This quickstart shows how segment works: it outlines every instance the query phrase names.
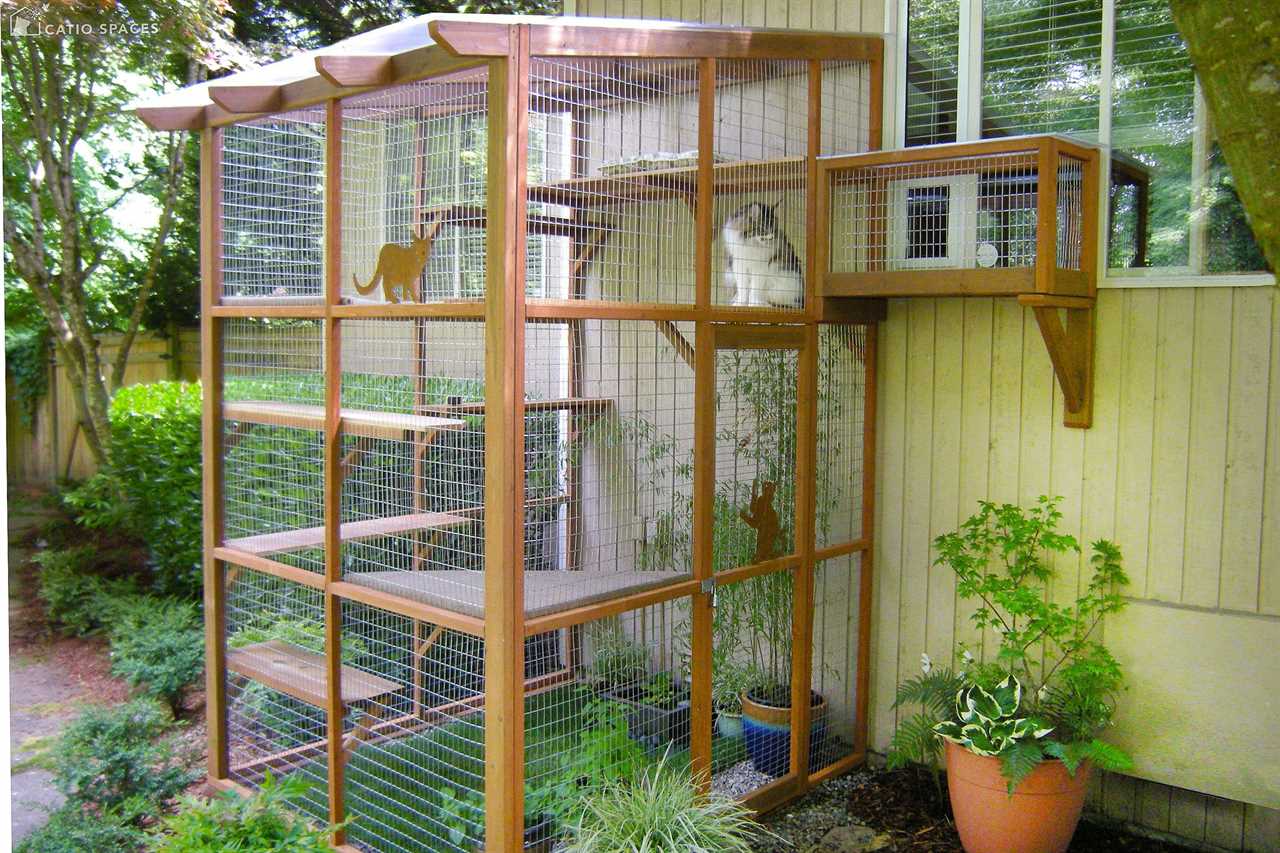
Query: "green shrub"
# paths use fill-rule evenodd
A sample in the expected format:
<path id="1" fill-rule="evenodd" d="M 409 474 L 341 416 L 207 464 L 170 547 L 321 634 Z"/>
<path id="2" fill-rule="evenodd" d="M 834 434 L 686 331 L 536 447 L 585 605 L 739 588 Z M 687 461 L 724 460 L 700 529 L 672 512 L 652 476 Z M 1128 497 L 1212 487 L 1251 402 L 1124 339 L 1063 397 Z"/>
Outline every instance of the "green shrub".
<path id="1" fill-rule="evenodd" d="M 97 553 L 92 545 L 64 550 L 46 550 L 33 557 L 40 567 L 39 582 L 39 595 L 44 600 L 49 620 L 69 635 L 86 635 L 106 625 L 110 615 L 110 600 L 116 597 L 126 596 L 136 591 L 132 581 L 125 579 L 109 579 L 92 573 L 91 568 Z"/>
<path id="2" fill-rule="evenodd" d="M 160 599 L 148 596 L 138 596 L 131 600 L 120 601 L 115 607 L 110 632 L 112 672 L 150 695 L 166 702 L 175 717 L 180 712 L 184 693 L 199 678 L 204 666 L 203 636 L 199 611 L 195 604 L 174 599 Z"/>
<path id="3" fill-rule="evenodd" d="M 588 792 L 577 820 L 569 829 L 568 849 L 577 853 L 631 853 L 635 851 L 722 851 L 746 853 L 752 849 L 751 842 L 761 832 L 752 821 L 750 811 L 729 798 L 718 796 L 702 797 L 688 772 L 664 761 L 650 767 L 634 780 L 613 782 Z"/>
<path id="4" fill-rule="evenodd" d="M 163 821 L 158 833 L 149 839 L 147 848 L 155 853 L 216 853 L 229 850 L 253 851 L 257 853 L 329 853 L 328 834 L 332 829 L 313 827 L 296 815 L 289 801 L 305 792 L 308 784 L 300 778 L 290 777 L 278 782 L 268 773 L 259 791 L 252 797 L 242 797 L 229 791 L 210 800 L 183 798 L 181 810 Z"/>
<path id="5" fill-rule="evenodd" d="M 66 806 L 51 813 L 48 822 L 22 840 L 14 849 L 16 853 L 101 853 L 138 850 L 145 841 L 145 833 L 133 826 L 129 813 L 116 810 L 106 812 L 76 804 Z"/>
<path id="6" fill-rule="evenodd" d="M 146 542 L 151 552 L 155 586 L 161 592 L 195 598 L 201 587 L 202 514 L 201 509 L 202 464 L 201 459 L 201 389 L 197 383 L 159 382 L 125 387 L 116 392 L 111 404 L 111 460 L 105 474 L 110 483 L 98 482 L 81 490 L 77 496 L 86 525 L 117 519 L 125 530 Z M 119 500 L 119 513 L 110 503 Z"/>
<path id="7" fill-rule="evenodd" d="M 155 802 L 172 796 L 196 778 L 195 774 L 175 765 L 166 754 L 165 747 L 154 741 L 173 725 L 166 711 L 152 700 L 140 698 L 114 707 L 88 706 L 66 729 L 60 739 L 55 756 L 54 782 L 72 805 L 92 804 L 103 810 L 117 809 L 140 799 Z"/>

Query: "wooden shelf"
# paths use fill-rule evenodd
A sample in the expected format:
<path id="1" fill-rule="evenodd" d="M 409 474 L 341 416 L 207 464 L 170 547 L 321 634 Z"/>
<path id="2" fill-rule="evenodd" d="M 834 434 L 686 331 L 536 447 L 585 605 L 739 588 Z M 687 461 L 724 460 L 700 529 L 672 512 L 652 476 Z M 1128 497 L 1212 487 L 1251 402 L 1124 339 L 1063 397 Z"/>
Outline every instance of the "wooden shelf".
<path id="1" fill-rule="evenodd" d="M 441 430 L 461 430 L 465 425 L 463 421 L 456 419 L 398 413 L 368 411 L 343 408 L 340 413 L 342 432 L 348 435 L 386 439 L 402 439 L 405 433 L 420 433 L 432 435 Z M 317 405 L 261 401 L 224 402 L 222 413 L 225 420 L 321 431 L 325 428 L 325 408 Z"/>
<path id="2" fill-rule="evenodd" d="M 461 515 L 438 512 L 428 512 L 356 521 L 342 524 L 339 529 L 340 540 L 344 542 L 356 541 L 412 531 L 446 528 L 468 523 L 473 520 Z M 225 547 L 257 555 L 276 554 L 323 547 L 325 538 L 325 527 L 315 527 L 249 536 L 228 540 L 224 543 Z"/>
<path id="3" fill-rule="evenodd" d="M 650 202 L 682 197 L 696 197 L 698 168 L 691 166 L 570 179 L 546 184 L 529 185 L 528 201 L 577 208 L 599 208 L 639 202 Z M 806 173 L 805 158 L 797 156 L 761 161 L 741 161 L 717 164 L 713 168 L 715 194 L 803 190 Z"/>
<path id="4" fill-rule="evenodd" d="M 315 707 L 323 708 L 327 706 L 326 664 L 324 656 L 283 641 L 273 640 L 226 651 L 226 666 L 229 671 L 251 679 Z M 403 685 L 343 664 L 341 674 L 341 697 L 344 704 L 367 701 L 399 691 Z"/>
<path id="5" fill-rule="evenodd" d="M 606 398 L 562 398 L 547 400 L 530 400 L 524 402 L 525 412 L 556 411 L 570 411 L 576 413 L 596 414 L 609 410 L 613 405 L 613 400 Z M 463 402 L 455 404 L 434 405 L 425 407 L 426 411 L 438 414 L 455 414 L 478 415 L 484 414 L 486 405 L 484 402 Z"/>

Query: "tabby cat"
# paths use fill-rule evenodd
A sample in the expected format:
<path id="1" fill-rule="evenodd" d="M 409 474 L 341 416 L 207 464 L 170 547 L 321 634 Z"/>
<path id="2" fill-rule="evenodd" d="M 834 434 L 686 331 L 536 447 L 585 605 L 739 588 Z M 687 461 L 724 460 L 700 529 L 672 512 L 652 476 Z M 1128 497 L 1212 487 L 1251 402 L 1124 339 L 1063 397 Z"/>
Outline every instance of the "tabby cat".
<path id="1" fill-rule="evenodd" d="M 737 306 L 788 308 L 803 307 L 804 277 L 803 266 L 793 246 L 781 228 L 776 211 L 779 204 L 769 205 L 756 201 L 745 205 L 727 218 L 722 228 L 722 237 L 725 253 L 724 284 L 731 297 L 731 304 Z"/>

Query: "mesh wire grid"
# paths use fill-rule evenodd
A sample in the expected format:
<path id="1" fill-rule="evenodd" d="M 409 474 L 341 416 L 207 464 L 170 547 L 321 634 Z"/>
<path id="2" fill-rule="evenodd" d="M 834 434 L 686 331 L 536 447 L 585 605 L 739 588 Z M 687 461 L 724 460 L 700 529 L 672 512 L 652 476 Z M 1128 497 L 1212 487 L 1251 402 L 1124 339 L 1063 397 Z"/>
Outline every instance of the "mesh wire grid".
<path id="1" fill-rule="evenodd" d="M 864 439 L 866 387 L 866 327 L 850 325 L 822 325 L 819 331 L 815 545 L 819 549 L 858 539 L 862 534 Z"/>
<path id="2" fill-rule="evenodd" d="M 227 126 L 221 133 L 220 157 L 221 263 L 224 302 L 247 301 L 319 301 L 323 292 L 324 143 L 325 137 L 324 110 L 312 108 Z"/>
<path id="3" fill-rule="evenodd" d="M 259 786 L 268 771 L 278 778 L 297 773 L 320 785 L 310 785 L 296 803 L 307 816 L 327 824 L 328 802 L 324 787 L 327 736 L 323 593 L 317 590 L 253 570 L 232 566 L 226 568 L 227 732 L 231 780 L 250 787 Z"/>
<path id="4" fill-rule="evenodd" d="M 1037 226 L 1036 154 L 1032 151 L 926 161 L 914 164 L 855 167 L 832 176 L 831 262 L 834 272 L 862 272 L 970 268 L 1023 268 L 1035 265 Z M 1067 220 L 1060 226 L 1067 235 L 1080 235 L 1080 193 L 1072 189 L 1069 169 L 1060 181 L 1068 198 L 1077 200 L 1063 211 Z M 1060 240 L 1068 256 L 1079 254 L 1079 240 Z"/>
<path id="5" fill-rule="evenodd" d="M 347 302 L 425 301 L 432 302 L 482 299 L 485 287 L 485 218 L 487 143 L 487 70 L 472 69 L 344 99 L 342 131 L 342 294 Z M 423 253 L 406 256 L 425 239 L 430 238 Z"/>
<path id="6" fill-rule="evenodd" d="M 789 771 L 790 751 L 791 658 L 794 597 L 794 582 L 791 570 L 781 570 L 717 586 L 713 611 L 712 694 L 716 709 L 712 742 L 712 791 L 736 798 L 748 796 Z"/>
<path id="7" fill-rule="evenodd" d="M 479 321 L 419 318 L 410 320 L 378 319 L 342 321 L 342 406 L 383 427 L 375 431 L 344 427 L 341 463 L 344 579 L 414 600 L 476 616 L 483 615 L 485 417 L 484 394 L 484 324 Z"/>
<path id="8" fill-rule="evenodd" d="M 862 61 L 827 61 L 822 63 L 822 88 L 820 142 L 819 153 L 823 155 L 853 154 L 868 151 L 877 140 L 871 140 L 870 64 Z"/>
<path id="9" fill-rule="evenodd" d="M 1057 216 L 1058 224 L 1056 254 L 1056 267 L 1064 269 L 1081 270 L 1081 259 L 1084 221 L 1083 210 L 1084 182 L 1084 165 L 1082 161 L 1061 153 L 1058 158 L 1057 181 Z"/>
<path id="10" fill-rule="evenodd" d="M 604 784 L 633 781 L 663 759 L 669 772 L 688 775 L 691 720 L 689 673 L 690 625 L 688 599 L 678 599 L 591 621 L 544 636 L 538 647 L 528 647 L 528 667 L 547 674 L 531 685 L 525 700 L 525 849 L 542 848 L 552 836 L 574 822 L 583 797 Z"/>
<path id="11" fill-rule="evenodd" d="M 687 578 L 691 572 L 693 409 L 693 324 L 627 320 L 578 320 L 528 323 L 525 338 L 526 455 L 525 494 L 525 612 L 533 616 Z"/>
<path id="12" fill-rule="evenodd" d="M 772 309 L 802 309 L 804 305 L 806 234 L 806 164 L 808 121 L 808 62 L 801 60 L 728 60 L 717 62 L 714 149 L 716 160 L 731 164 L 717 170 L 714 219 L 717 229 L 717 250 L 712 253 L 713 302 L 720 305 Z"/>
<path id="13" fill-rule="evenodd" d="M 223 498 L 226 545 L 317 573 L 323 571 L 323 392 L 325 363 L 320 322 L 307 320 L 261 320 L 236 318 L 224 320 L 222 338 L 224 412 L 223 431 Z"/>
<path id="14" fill-rule="evenodd" d="M 690 303 L 694 301 L 694 248 L 692 196 L 696 191 L 697 103 L 697 65 L 689 60 L 606 60 L 533 57 L 530 70 L 531 121 L 529 134 L 528 294 L 535 297 L 641 302 Z"/>
<path id="15" fill-rule="evenodd" d="M 812 747 L 809 772 L 815 772 L 853 753 L 857 700 L 856 691 L 859 597 L 861 554 L 855 553 L 817 562 L 814 581 L 815 607 L 813 619 L 812 689 L 823 697 L 825 704 L 823 737 Z"/>
<path id="16" fill-rule="evenodd" d="M 716 475 L 713 532 L 714 570 L 722 571 L 795 553 L 796 425 L 799 351 L 787 349 L 719 349 L 716 355 L 717 382 L 715 463 Z"/>

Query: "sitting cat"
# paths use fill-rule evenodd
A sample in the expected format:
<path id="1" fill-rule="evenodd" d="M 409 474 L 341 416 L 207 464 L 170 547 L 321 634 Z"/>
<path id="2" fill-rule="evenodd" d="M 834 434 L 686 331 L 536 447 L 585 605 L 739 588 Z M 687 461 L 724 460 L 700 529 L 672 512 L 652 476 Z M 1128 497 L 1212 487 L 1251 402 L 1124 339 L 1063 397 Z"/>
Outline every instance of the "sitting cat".
<path id="1" fill-rule="evenodd" d="M 792 245 L 782 230 L 776 214 L 777 204 L 771 206 L 760 202 L 750 202 L 728 217 L 721 230 L 725 253 L 724 283 L 731 296 L 731 304 L 737 306 L 796 308 L 803 307 L 804 291 L 804 273 L 803 266 Z"/>
<path id="2" fill-rule="evenodd" d="M 439 223 L 435 222 L 425 233 L 417 233 L 408 247 L 392 243 L 383 245 L 379 253 L 374 275 L 367 284 L 361 285 L 353 273 L 353 286 L 362 295 L 369 295 L 381 279 L 385 299 L 392 304 L 402 301 L 395 294 L 398 288 L 406 301 L 414 301 L 414 285 L 424 269 L 430 253 L 432 243 L 439 229 Z"/>

